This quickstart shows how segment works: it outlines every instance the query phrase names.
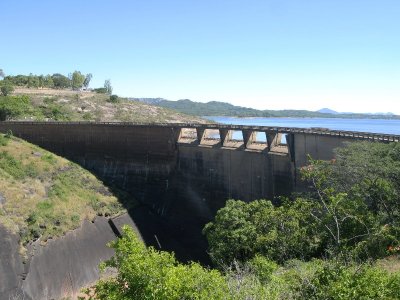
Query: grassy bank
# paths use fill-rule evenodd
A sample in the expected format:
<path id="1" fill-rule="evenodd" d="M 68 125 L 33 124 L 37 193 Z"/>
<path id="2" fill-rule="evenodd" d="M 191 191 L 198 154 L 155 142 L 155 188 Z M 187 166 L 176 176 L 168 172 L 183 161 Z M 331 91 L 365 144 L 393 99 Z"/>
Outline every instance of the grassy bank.
<path id="1" fill-rule="evenodd" d="M 125 210 L 117 198 L 93 175 L 79 166 L 40 148 L 15 137 L 0 134 L 0 223 L 5 226 L 11 231 L 20 235 L 22 244 L 26 244 L 34 240 L 39 239 L 44 242 L 50 238 L 63 235 L 66 231 L 77 228 L 85 218 L 92 219 L 97 215 L 113 216 Z"/>

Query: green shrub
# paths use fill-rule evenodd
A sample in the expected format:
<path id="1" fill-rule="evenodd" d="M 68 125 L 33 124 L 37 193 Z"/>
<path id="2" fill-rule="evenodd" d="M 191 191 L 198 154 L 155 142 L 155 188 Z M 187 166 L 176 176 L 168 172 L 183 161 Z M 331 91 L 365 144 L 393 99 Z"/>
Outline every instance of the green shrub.
<path id="1" fill-rule="evenodd" d="M 67 194 L 66 190 L 68 190 L 68 187 L 64 187 L 63 183 L 56 179 L 53 184 L 50 188 L 48 192 L 48 196 L 51 198 L 57 197 L 58 198 L 62 200 L 66 200 L 67 198 Z"/>
<path id="2" fill-rule="evenodd" d="M 7 96 L 13 92 L 14 91 L 14 87 L 12 85 L 8 84 L 5 84 L 0 87 L 0 90 L 3 96 Z"/>
<path id="3" fill-rule="evenodd" d="M 119 97 L 116 95 L 111 95 L 109 99 L 109 102 L 114 103 L 118 103 L 119 101 Z"/>
<path id="4" fill-rule="evenodd" d="M 328 162 L 324 161 L 317 161 L 310 159 L 310 165 L 302 170 L 302 177 L 310 182 L 314 188 L 312 192 L 305 196 L 309 201 L 313 201 L 318 204 L 314 209 L 315 220 L 321 231 L 325 232 L 326 242 L 325 248 L 330 247 L 333 254 L 344 253 L 350 254 L 355 258 L 365 260 L 371 258 L 379 258 L 387 255 L 387 247 L 400 245 L 400 143 L 382 144 L 384 143 L 358 142 L 349 144 L 345 147 L 336 149 L 336 159 Z"/>
<path id="5" fill-rule="evenodd" d="M 7 135 L 0 134 L 0 146 L 7 146 L 9 142 L 9 137 L 7 137 Z"/>
<path id="6" fill-rule="evenodd" d="M 93 120 L 94 118 L 94 116 L 89 112 L 85 112 L 82 116 L 83 119 L 89 121 L 89 120 Z"/>
<path id="7" fill-rule="evenodd" d="M 37 204 L 37 209 L 40 211 L 46 211 L 52 209 L 54 205 L 53 202 L 46 200 L 44 201 L 42 201 Z"/>
<path id="8" fill-rule="evenodd" d="M 242 201 L 228 200 L 225 206 L 218 211 L 214 221 L 206 225 L 203 231 L 207 238 L 209 245 L 209 252 L 212 259 L 217 265 L 224 264 L 229 264 L 235 260 L 245 261 L 259 254 L 278 262 L 283 262 L 288 259 L 297 258 L 310 258 L 318 251 L 321 241 L 309 211 L 312 204 L 308 202 L 299 200 L 292 204 L 287 203 L 279 207 L 274 207 L 270 201 L 258 200 L 247 203 Z"/>
<path id="9" fill-rule="evenodd" d="M 68 121 L 71 119 L 70 114 L 67 108 L 59 104 L 55 103 L 49 103 L 46 105 L 40 106 L 39 108 L 42 115 L 46 118 L 58 121 Z"/>
<path id="10" fill-rule="evenodd" d="M 33 178 L 37 177 L 39 172 L 38 171 L 36 166 L 35 163 L 31 162 L 25 166 L 25 172 L 26 176 Z"/>
<path id="11" fill-rule="evenodd" d="M 6 121 L 4 120 L 15 119 L 27 115 L 31 115 L 34 110 L 29 98 L 30 97 L 24 96 L 8 96 L 4 97 L 0 97 L 0 121 Z"/>
<path id="12" fill-rule="evenodd" d="M 264 284 L 269 282 L 271 278 L 273 273 L 278 269 L 278 264 L 275 262 L 267 259 L 267 258 L 257 254 L 256 256 L 247 262 L 247 263 L 252 271 L 257 277 L 260 281 L 264 283 Z"/>
<path id="13" fill-rule="evenodd" d="M 6 134 L 3 136 L 8 139 L 9 139 L 13 137 L 13 133 L 11 129 L 10 129 L 8 130 L 7 130 Z"/>
<path id="14" fill-rule="evenodd" d="M 54 165 L 57 161 L 54 155 L 50 153 L 47 153 L 41 156 L 41 160 L 42 160 L 52 165 Z"/>
<path id="15" fill-rule="evenodd" d="M 351 265 L 347 266 L 340 262 L 327 262 L 322 269 L 318 270 L 311 282 L 310 286 L 313 286 L 313 291 L 309 290 L 311 296 L 317 299 L 347 300 L 348 299 L 400 299 L 400 290 L 395 288 L 399 286 L 400 273 L 396 274 L 390 274 L 386 271 L 380 268 L 366 264 L 360 265 Z"/>
<path id="16" fill-rule="evenodd" d="M 75 223 L 78 223 L 79 225 L 80 221 L 80 216 L 77 214 L 73 214 L 71 217 L 71 221 Z"/>
<path id="17" fill-rule="evenodd" d="M 15 158 L 6 151 L 2 151 L 1 153 L 0 151 L 0 168 L 11 176 L 16 179 L 23 179 L 26 175 L 26 173 L 24 167 L 20 161 L 15 159 Z"/>
<path id="18" fill-rule="evenodd" d="M 113 279 L 105 281 L 99 281 L 94 288 L 96 296 L 91 299 L 131 299 L 168 300 L 191 299 L 205 300 L 214 299 L 231 299 L 228 295 L 228 288 L 225 279 L 218 271 L 205 269 L 196 263 L 191 263 L 186 265 L 178 263 L 173 254 L 158 251 L 151 247 L 147 248 L 130 228 L 124 227 L 124 232 L 123 237 L 115 241 L 110 244 L 115 251 L 115 256 L 110 260 L 103 264 L 102 268 L 109 267 L 115 267 L 119 272 L 118 276 Z M 90 295 L 90 290 L 86 292 Z"/>
<path id="19" fill-rule="evenodd" d="M 105 88 L 96 88 L 93 90 L 97 93 L 102 94 L 106 94 L 107 93 L 107 89 Z"/>

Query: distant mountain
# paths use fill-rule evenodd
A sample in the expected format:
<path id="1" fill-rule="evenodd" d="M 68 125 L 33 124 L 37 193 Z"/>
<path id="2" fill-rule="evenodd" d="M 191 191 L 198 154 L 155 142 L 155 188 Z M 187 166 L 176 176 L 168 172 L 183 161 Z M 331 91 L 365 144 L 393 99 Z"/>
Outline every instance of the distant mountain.
<path id="1" fill-rule="evenodd" d="M 383 113 L 379 112 L 380 113 L 366 113 L 369 115 L 377 115 L 392 116 L 396 116 L 394 113 L 390 112 Z"/>
<path id="2" fill-rule="evenodd" d="M 329 114 L 356 114 L 358 113 L 350 112 L 338 112 L 328 108 L 323 108 L 317 111 L 317 112 Z M 364 113 L 364 115 L 369 115 L 386 116 L 397 116 L 393 113 L 389 112 L 383 113 L 379 112 L 377 113 Z"/>
<path id="3" fill-rule="evenodd" d="M 330 109 L 328 108 L 323 108 L 317 111 L 318 112 L 328 114 L 338 114 L 338 112 Z"/>
<path id="4" fill-rule="evenodd" d="M 147 104 L 156 105 L 162 101 L 167 100 L 163 98 L 128 98 L 128 100 L 143 102 Z"/>
<path id="5" fill-rule="evenodd" d="M 384 114 L 371 114 L 349 113 L 339 113 L 328 108 L 324 108 L 318 111 L 296 110 L 259 110 L 246 107 L 236 106 L 226 102 L 212 101 L 205 103 L 192 101 L 187 99 L 172 101 L 161 98 L 129 98 L 129 99 L 167 108 L 172 109 L 187 114 L 198 116 L 221 116 L 244 117 L 295 117 L 300 118 L 304 117 L 313 118 L 362 118 L 377 119 L 381 118 L 388 119 L 400 119 L 400 116 Z"/>

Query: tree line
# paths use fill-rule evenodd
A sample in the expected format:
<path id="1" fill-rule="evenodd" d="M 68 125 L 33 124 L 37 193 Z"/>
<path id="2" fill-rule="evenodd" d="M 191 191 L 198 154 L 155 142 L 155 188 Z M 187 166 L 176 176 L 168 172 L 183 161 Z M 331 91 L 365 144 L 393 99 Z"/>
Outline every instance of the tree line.
<path id="1" fill-rule="evenodd" d="M 3 95 L 6 96 L 14 91 L 14 87 L 39 88 L 69 89 L 76 90 L 88 90 L 91 81 L 94 76 L 90 73 L 85 75 L 78 71 L 74 71 L 66 76 L 59 73 L 44 75 L 36 75 L 31 73 L 28 75 L 6 75 L 2 69 L 0 69 L 0 76 L 3 80 L 0 81 L 0 88 Z M 103 87 L 92 89 L 98 93 L 102 93 L 112 95 L 113 88 L 109 79 L 106 79 Z"/>
<path id="2" fill-rule="evenodd" d="M 90 73 L 86 75 L 83 74 L 79 71 L 75 71 L 67 76 L 59 73 L 55 73 L 51 75 L 36 75 L 32 74 L 26 75 L 8 75 L 6 76 L 3 71 L 3 76 L 5 83 L 8 83 L 14 86 L 32 88 L 56 88 L 60 89 L 71 88 L 74 90 L 87 89 L 89 85 L 92 78 L 92 74 Z"/>

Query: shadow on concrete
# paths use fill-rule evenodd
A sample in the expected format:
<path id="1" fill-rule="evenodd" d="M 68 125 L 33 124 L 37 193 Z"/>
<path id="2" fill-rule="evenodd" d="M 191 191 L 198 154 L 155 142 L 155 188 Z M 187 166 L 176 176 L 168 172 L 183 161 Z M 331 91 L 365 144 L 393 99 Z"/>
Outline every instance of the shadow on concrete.
<path id="1" fill-rule="evenodd" d="M 195 210 L 187 205 L 189 202 L 178 197 L 171 202 L 169 198 L 167 212 L 156 207 L 151 207 L 150 205 L 141 203 L 132 207 L 131 203 L 136 201 L 134 196 L 118 187 L 114 186 L 108 186 L 110 190 L 120 201 L 127 210 L 130 218 L 135 225 L 146 245 L 151 246 L 158 250 L 174 252 L 178 261 L 183 262 L 195 261 L 207 266 L 212 265 L 207 250 L 208 244 L 205 237 L 202 233 L 202 229 L 208 220 L 197 216 Z M 107 186 L 107 181 L 103 179 L 103 184 Z"/>
<path id="2" fill-rule="evenodd" d="M 199 262 L 204 265 L 209 265 L 210 261 L 207 252 L 206 254 L 207 242 L 201 231 L 204 225 L 200 223 L 189 222 L 182 220 L 179 222 L 172 221 L 153 212 L 147 207 L 142 205 L 134 209 L 130 210 L 129 214 L 139 230 L 142 237 L 147 245 L 151 245 L 157 249 L 165 251 L 174 252 L 178 260 L 182 262 L 195 261 Z"/>

